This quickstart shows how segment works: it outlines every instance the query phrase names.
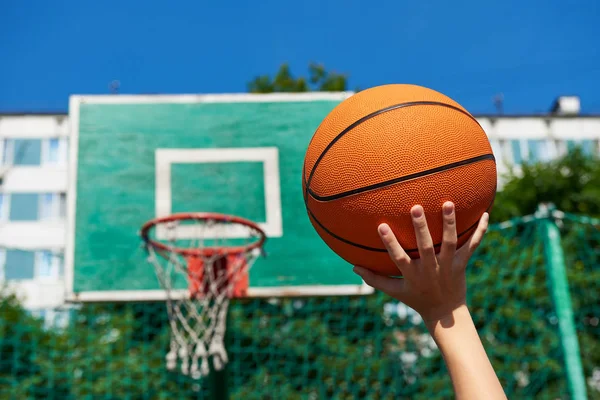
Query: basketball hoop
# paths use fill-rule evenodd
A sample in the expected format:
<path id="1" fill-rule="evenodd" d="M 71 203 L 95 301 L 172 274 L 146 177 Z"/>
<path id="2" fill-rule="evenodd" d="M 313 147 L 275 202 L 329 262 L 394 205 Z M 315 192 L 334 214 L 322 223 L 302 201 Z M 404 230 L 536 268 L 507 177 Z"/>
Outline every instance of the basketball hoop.
<path id="1" fill-rule="evenodd" d="M 231 298 L 245 296 L 248 285 L 248 271 L 261 253 L 266 238 L 265 234 L 255 223 L 238 217 L 212 213 L 184 213 L 153 219 L 143 225 L 140 233 L 148 253 L 148 259 L 154 266 L 157 277 L 167 296 L 167 306 L 171 331 L 170 349 L 166 357 L 167 369 L 175 369 L 179 360 L 182 373 L 197 379 L 209 373 L 209 359 L 212 358 L 215 370 L 221 370 L 228 360 L 224 342 L 228 306 Z"/>

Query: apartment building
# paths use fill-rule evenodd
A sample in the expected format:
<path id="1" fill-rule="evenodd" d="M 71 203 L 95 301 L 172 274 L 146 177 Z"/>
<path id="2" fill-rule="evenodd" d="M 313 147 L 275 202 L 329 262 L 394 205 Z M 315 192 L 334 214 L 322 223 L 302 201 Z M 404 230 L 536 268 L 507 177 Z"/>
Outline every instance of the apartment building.
<path id="1" fill-rule="evenodd" d="M 65 243 L 67 180 L 68 119 L 66 114 L 0 114 L 0 281 L 4 281 L 22 297 L 27 308 L 35 312 L 45 313 L 62 303 L 64 289 L 63 276 L 63 252 Z"/>

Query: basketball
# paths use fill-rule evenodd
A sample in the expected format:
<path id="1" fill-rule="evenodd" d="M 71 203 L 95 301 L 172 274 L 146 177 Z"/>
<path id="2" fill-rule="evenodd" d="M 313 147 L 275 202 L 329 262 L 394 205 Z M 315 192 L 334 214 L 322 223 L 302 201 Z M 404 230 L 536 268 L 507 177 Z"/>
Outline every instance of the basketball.
<path id="1" fill-rule="evenodd" d="M 416 85 L 394 84 L 375 87 L 359 92 L 340 103 L 329 113 L 316 130 L 306 152 L 303 170 L 303 195 L 310 221 L 319 235 L 332 250 L 352 265 L 360 265 L 383 275 L 398 275 L 399 271 L 390 258 L 377 232 L 378 225 L 385 222 L 391 227 L 401 245 L 411 258 L 418 258 L 418 249 L 409 210 L 418 203 L 423 206 L 436 251 L 439 252 L 442 236 L 442 204 L 447 201 L 454 201 L 459 248 L 472 235 L 482 214 L 491 209 L 495 196 L 497 179 L 495 159 L 487 135 L 473 116 L 454 100 L 436 91 Z"/>

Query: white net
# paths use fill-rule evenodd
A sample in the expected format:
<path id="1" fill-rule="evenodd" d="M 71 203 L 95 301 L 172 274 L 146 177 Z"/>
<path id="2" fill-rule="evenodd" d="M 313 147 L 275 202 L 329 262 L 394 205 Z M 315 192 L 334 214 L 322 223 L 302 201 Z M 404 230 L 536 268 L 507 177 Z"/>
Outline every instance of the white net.
<path id="1" fill-rule="evenodd" d="M 262 232 L 254 227 L 219 219 L 186 217 L 185 219 L 156 224 L 145 241 L 149 260 L 154 266 L 158 279 L 167 296 L 167 307 L 171 329 L 170 349 L 166 357 L 167 368 L 174 370 L 179 365 L 182 373 L 198 379 L 210 372 L 210 359 L 215 370 L 221 370 L 228 360 L 224 342 L 229 301 L 232 297 L 243 296 L 248 284 L 248 271 L 261 252 L 260 247 L 252 246 L 260 241 Z"/>

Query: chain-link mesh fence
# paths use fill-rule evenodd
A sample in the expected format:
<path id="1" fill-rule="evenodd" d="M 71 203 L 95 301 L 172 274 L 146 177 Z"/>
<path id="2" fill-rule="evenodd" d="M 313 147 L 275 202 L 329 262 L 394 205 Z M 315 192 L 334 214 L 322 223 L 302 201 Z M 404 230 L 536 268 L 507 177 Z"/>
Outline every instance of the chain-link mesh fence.
<path id="1" fill-rule="evenodd" d="M 61 324 L 48 324 L 24 311 L 14 297 L 6 293 L 0 304 L 0 399 L 135 399 L 218 398 L 224 396 L 235 399 L 444 399 L 453 397 L 451 384 L 440 354 L 418 315 L 402 304 L 380 293 L 363 297 L 341 297 L 254 299 L 233 302 L 230 307 L 226 341 L 230 362 L 224 372 L 195 380 L 165 368 L 165 356 L 169 348 L 169 329 L 165 303 L 85 304 L 65 307 Z M 492 227 L 468 269 L 468 301 L 480 335 L 509 399 L 569 399 L 573 378 L 566 366 L 565 353 L 544 250 L 544 218 L 529 217 Z M 600 222 L 593 220 L 559 213 L 560 218 L 552 220 L 560 229 L 576 330 L 581 351 L 576 358 L 582 363 L 587 394 L 590 399 L 600 399 Z"/>

